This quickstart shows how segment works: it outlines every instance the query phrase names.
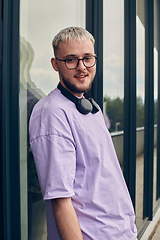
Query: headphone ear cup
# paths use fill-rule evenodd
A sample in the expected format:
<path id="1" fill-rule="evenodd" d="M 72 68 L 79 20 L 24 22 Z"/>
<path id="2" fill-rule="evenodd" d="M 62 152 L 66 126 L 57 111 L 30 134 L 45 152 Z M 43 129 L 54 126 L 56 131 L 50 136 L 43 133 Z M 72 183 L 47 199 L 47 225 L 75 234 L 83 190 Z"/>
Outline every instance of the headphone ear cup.
<path id="1" fill-rule="evenodd" d="M 89 94 L 85 93 L 84 94 L 84 98 L 79 99 L 70 93 L 67 89 L 62 86 L 60 82 L 59 82 L 57 86 L 57 87 L 61 92 L 64 96 L 74 103 L 75 103 L 77 110 L 81 113 L 85 115 L 86 114 L 91 113 L 89 112 L 93 113 L 93 114 L 98 112 L 99 111 L 99 107 L 97 103 L 91 98 Z"/>
<path id="2" fill-rule="evenodd" d="M 78 99 L 78 101 L 76 105 L 77 109 L 80 113 L 85 114 L 83 115 L 90 113 L 88 112 L 92 112 L 93 108 L 93 107 L 90 101 L 84 98 L 80 99 Z"/>
<path id="3" fill-rule="evenodd" d="M 89 100 L 91 103 L 93 107 L 92 114 L 93 112 L 93 114 L 98 112 L 99 111 L 99 107 L 97 103 L 95 102 L 93 98 L 90 98 Z"/>

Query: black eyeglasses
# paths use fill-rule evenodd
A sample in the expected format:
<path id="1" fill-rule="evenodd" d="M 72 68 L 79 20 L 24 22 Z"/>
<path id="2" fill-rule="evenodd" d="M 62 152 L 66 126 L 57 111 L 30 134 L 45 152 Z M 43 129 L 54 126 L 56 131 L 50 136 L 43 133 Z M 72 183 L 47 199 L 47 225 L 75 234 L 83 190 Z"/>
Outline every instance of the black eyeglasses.
<path id="1" fill-rule="evenodd" d="M 86 57 L 79 59 L 76 57 L 69 57 L 64 60 L 62 59 L 60 59 L 56 57 L 57 60 L 65 62 L 65 66 L 69 69 L 74 69 L 78 67 L 80 59 L 81 61 L 82 59 L 83 64 L 86 68 L 90 68 L 94 66 L 96 64 L 97 56 L 91 55 L 87 56 L 84 56 Z"/>

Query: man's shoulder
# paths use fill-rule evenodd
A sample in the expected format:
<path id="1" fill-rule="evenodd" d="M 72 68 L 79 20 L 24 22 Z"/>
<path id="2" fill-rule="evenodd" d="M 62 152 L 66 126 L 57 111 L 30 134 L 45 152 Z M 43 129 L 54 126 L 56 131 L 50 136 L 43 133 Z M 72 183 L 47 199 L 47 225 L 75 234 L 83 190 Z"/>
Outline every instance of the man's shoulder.
<path id="1" fill-rule="evenodd" d="M 36 103 L 34 107 L 33 112 L 32 114 L 38 111 L 38 112 L 42 112 L 55 113 L 58 111 L 59 112 L 63 107 L 63 106 L 67 107 L 69 104 L 69 103 L 68 99 L 65 98 L 58 89 L 55 89 L 52 91 L 46 96 L 42 98 Z"/>
<path id="2" fill-rule="evenodd" d="M 64 96 L 61 93 L 58 89 L 56 89 L 51 92 L 45 97 L 40 100 L 34 107 L 31 115 L 30 122 L 30 129 L 32 128 L 34 132 L 35 126 L 35 125 L 38 126 L 38 123 L 40 127 L 45 126 L 45 129 L 50 126 L 54 127 L 55 128 L 58 126 L 66 125 L 71 127 L 72 125 L 77 126 L 85 124 L 85 127 L 87 122 L 90 124 L 93 117 L 94 117 L 99 123 L 100 119 L 99 113 L 93 114 L 84 115 L 79 112 L 76 108 L 76 107 L 75 103 L 74 103 Z"/>
<path id="3" fill-rule="evenodd" d="M 43 135 L 52 134 L 58 131 L 59 133 L 60 129 L 69 129 L 69 125 L 68 123 L 73 111 L 71 110 L 75 107 L 73 103 L 64 97 L 58 89 L 55 89 L 46 96 L 39 100 L 39 101 L 34 107 L 30 118 L 29 125 L 30 139 L 34 139 L 38 137 L 36 136 Z"/>

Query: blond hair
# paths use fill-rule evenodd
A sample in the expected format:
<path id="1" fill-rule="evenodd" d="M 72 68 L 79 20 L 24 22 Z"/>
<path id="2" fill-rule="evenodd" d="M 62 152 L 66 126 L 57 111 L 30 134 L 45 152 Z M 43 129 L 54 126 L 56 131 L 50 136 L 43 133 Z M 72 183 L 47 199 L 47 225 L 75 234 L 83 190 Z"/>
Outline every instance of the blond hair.
<path id="1" fill-rule="evenodd" d="M 81 41 L 87 38 L 88 40 L 89 38 L 92 42 L 94 46 L 95 42 L 95 40 L 91 33 L 90 33 L 86 30 L 80 27 L 67 27 L 69 28 L 62 29 L 54 38 L 52 42 L 52 44 L 55 57 L 57 54 L 58 45 L 60 41 L 65 42 L 73 40 L 72 41 L 78 40 Z"/>

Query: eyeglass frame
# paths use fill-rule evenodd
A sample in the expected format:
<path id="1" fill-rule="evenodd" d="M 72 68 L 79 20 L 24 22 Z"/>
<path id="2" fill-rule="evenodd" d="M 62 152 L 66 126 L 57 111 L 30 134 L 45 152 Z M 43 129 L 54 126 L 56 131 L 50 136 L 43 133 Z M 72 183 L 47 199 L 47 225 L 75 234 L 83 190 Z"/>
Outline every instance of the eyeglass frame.
<path id="1" fill-rule="evenodd" d="M 78 60 L 77 65 L 75 68 L 68 68 L 66 64 L 66 62 L 69 57 L 63 60 L 64 59 L 60 59 L 56 57 L 54 58 L 57 60 L 65 62 L 65 67 L 66 65 L 67 69 L 73 70 L 71 69 L 76 69 L 78 67 L 80 59 L 81 61 L 82 59 L 83 65 L 87 68 L 91 68 L 96 64 L 97 56 L 95 55 L 88 55 L 90 56 L 86 56 L 83 58 L 79 58 L 79 59 L 76 57 L 70 57 L 72 58 L 76 58 Z M 88 67 L 84 64 L 83 60 L 87 57 L 94 57 L 95 58 L 95 62 L 94 65 L 90 66 L 92 67 Z"/>

